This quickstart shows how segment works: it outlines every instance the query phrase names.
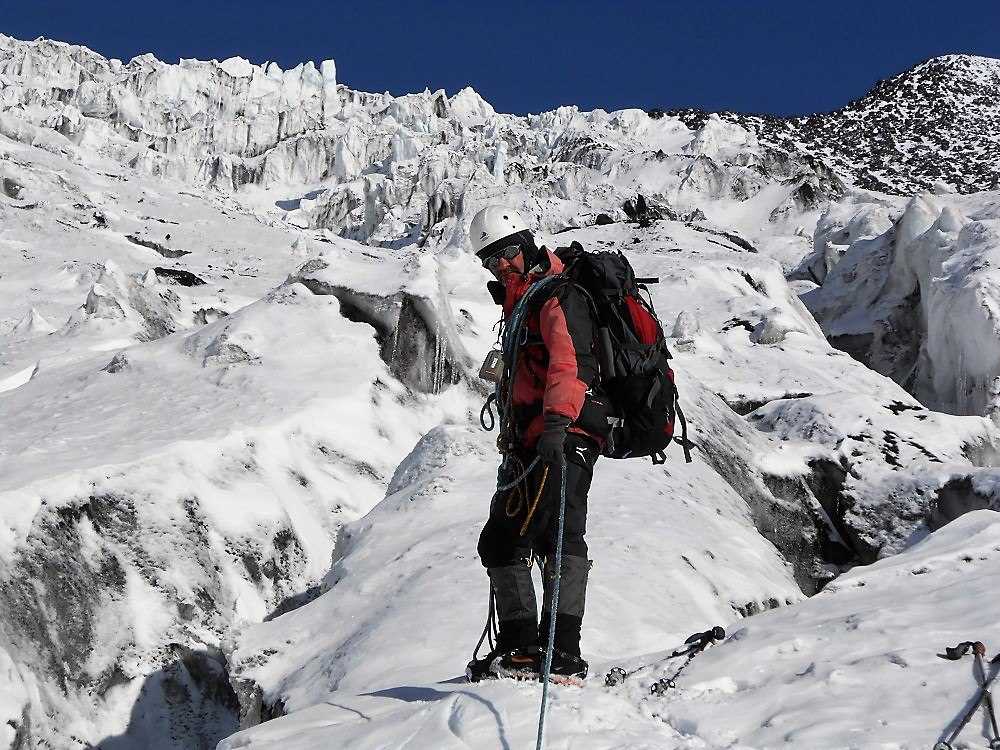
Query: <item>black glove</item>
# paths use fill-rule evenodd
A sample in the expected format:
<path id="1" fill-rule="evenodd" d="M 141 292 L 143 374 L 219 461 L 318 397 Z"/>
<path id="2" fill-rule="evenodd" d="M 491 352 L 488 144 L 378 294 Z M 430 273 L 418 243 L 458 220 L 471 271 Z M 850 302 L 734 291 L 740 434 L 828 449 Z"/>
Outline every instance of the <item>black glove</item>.
<path id="1" fill-rule="evenodd" d="M 544 419 L 544 430 L 536 445 L 536 451 L 543 462 L 561 467 L 565 462 L 564 448 L 568 427 L 571 423 L 570 419 L 559 414 L 547 413 Z"/>

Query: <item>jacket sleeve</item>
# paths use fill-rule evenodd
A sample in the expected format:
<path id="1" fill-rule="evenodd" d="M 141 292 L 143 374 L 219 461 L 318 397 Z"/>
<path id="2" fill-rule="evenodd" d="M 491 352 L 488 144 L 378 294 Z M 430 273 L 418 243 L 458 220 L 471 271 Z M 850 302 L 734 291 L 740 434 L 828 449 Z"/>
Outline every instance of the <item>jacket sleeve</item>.
<path id="1" fill-rule="evenodd" d="M 540 331 L 549 356 L 549 360 L 543 402 L 543 412 L 558 414 L 575 421 L 579 416 L 584 404 L 586 392 L 597 374 L 596 360 L 592 352 L 593 334 L 593 323 L 587 302 L 574 287 L 566 287 L 547 301 L 540 310 Z"/>

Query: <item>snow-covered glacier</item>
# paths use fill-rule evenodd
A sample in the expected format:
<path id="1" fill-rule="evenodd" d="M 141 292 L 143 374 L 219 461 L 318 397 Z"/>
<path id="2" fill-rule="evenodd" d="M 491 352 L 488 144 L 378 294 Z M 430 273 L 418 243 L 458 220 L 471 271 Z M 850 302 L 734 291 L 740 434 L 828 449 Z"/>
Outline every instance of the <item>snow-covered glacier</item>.
<path id="1" fill-rule="evenodd" d="M 994 61 L 951 55 L 878 85 L 866 98 L 818 120 L 632 110 L 502 115 L 471 89 L 396 95 L 359 92 L 338 81 L 333 60 L 283 70 L 273 62 L 109 60 L 81 46 L 0 37 L 0 678 L 0 746 L 70 748 L 516 747 L 531 741 L 539 691 L 533 686 L 467 686 L 457 681 L 485 619 L 486 581 L 473 549 L 495 482 L 493 438 L 475 426 L 485 390 L 475 373 L 496 335 L 497 313 L 464 238 L 471 215 L 492 201 L 514 204 L 550 248 L 571 243 L 626 253 L 640 274 L 660 277 L 651 292 L 666 329 L 697 448 L 693 464 L 602 461 L 595 477 L 590 526 L 594 584 L 583 638 L 596 681 L 554 697 L 550 742 L 595 747 L 926 747 L 957 711 L 972 677 L 932 656 L 950 640 L 987 636 L 998 613 L 987 597 L 997 534 L 1000 378 L 993 271 L 1000 194 L 989 191 L 989 138 Z M 907 139 L 924 97 L 974 93 L 961 117 L 967 141 L 941 170 L 919 149 L 896 164 L 875 162 L 868 130 Z M 600 686 L 606 666 L 655 653 L 712 624 L 726 625 L 731 638 L 694 662 L 677 695 L 653 701 L 645 681 L 611 692 Z M 878 697 L 934 682 L 914 699 L 922 720 L 903 725 Z M 905 618 L 924 624 L 891 638 Z"/>

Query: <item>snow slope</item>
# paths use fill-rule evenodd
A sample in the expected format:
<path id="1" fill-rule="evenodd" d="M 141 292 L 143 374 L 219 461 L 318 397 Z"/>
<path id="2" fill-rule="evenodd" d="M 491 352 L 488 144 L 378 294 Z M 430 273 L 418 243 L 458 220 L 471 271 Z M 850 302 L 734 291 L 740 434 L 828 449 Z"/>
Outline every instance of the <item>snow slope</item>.
<path id="1" fill-rule="evenodd" d="M 589 614 L 585 639 L 594 651 L 594 675 L 580 688 L 554 688 L 546 747 L 629 748 L 741 748 L 806 747 L 824 750 L 931 747 L 965 712 L 976 686 L 970 658 L 958 663 L 938 659 L 945 646 L 994 634 L 998 613 L 993 591 L 1000 545 L 1000 516 L 985 510 L 962 517 L 902 554 L 846 574 L 816 597 L 730 626 L 728 640 L 692 662 L 676 691 L 663 698 L 648 695 L 651 682 L 675 672 L 678 663 L 666 663 L 611 689 L 604 687 L 604 672 L 613 664 L 645 663 L 718 615 L 696 605 L 700 592 L 671 575 L 669 591 L 685 590 L 688 607 L 665 606 L 660 589 L 635 599 L 659 610 L 659 617 L 640 617 L 625 609 L 634 629 L 620 632 L 623 610 Z M 508 683 L 462 684 L 439 659 L 448 650 L 428 647 L 428 635 L 450 647 L 454 636 L 470 638 L 472 619 L 453 604 L 453 587 L 459 583 L 426 558 L 416 581 L 401 594 L 384 588 L 387 574 L 366 577 L 375 589 L 348 593 L 346 604 L 362 593 L 367 603 L 420 599 L 406 610 L 427 620 L 400 620 L 397 612 L 381 607 L 345 643 L 329 633 L 335 610 L 322 611 L 344 581 L 337 579 L 329 595 L 256 631 L 250 646 L 285 642 L 284 648 L 266 650 L 253 663 L 255 672 L 273 680 L 301 657 L 301 644 L 320 635 L 328 659 L 294 671 L 296 682 L 276 681 L 287 693 L 292 714 L 238 733 L 219 744 L 220 750 L 237 748 L 307 750 L 322 747 L 380 748 L 395 747 L 532 747 L 541 687 Z M 349 553 L 331 575 L 352 576 L 355 563 L 374 573 L 385 561 Z M 332 666 L 334 657 L 358 648 L 368 656 L 344 675 Z M 963 732 L 961 748 L 985 748 L 978 718 Z M 453 525 L 427 547 L 446 542 L 439 565 L 458 568 L 449 549 Z M 388 506 L 392 497 L 378 510 L 400 514 L 433 510 Z M 663 569 L 663 561 L 646 549 L 649 569 Z M 448 495 L 451 481 L 438 479 L 435 494 Z M 608 652 L 592 643 L 614 644 Z M 596 584 L 593 599 L 606 594 Z M 603 551 L 614 561 L 613 546 Z"/>
<path id="2" fill-rule="evenodd" d="M 676 457 L 662 470 L 638 462 L 599 462 L 592 494 L 588 537 L 595 563 L 582 641 L 599 677 L 615 661 L 657 652 L 712 624 L 729 625 L 768 608 L 800 609 L 801 570 L 782 561 L 825 560 L 829 576 L 836 552 L 869 559 L 903 549 L 936 522 L 933 487 L 960 471 L 995 484 L 995 470 L 975 468 L 961 453 L 963 443 L 995 434 L 989 420 L 924 413 L 934 427 L 911 415 L 922 410 L 898 386 L 828 346 L 786 285 L 776 262 L 686 236 L 685 225 L 660 221 L 651 228 L 604 226 L 566 234 L 591 246 L 629 250 L 638 273 L 661 275 L 653 297 L 664 317 L 685 320 L 672 339 L 685 409 L 701 446 L 689 467 Z M 243 687 L 244 724 L 288 714 L 233 736 L 219 747 L 280 747 L 525 746 L 533 735 L 538 689 L 506 685 L 466 686 L 458 678 L 485 618 L 485 578 L 472 551 L 491 496 L 495 463 L 488 436 L 458 426 L 430 433 L 397 471 L 386 499 L 363 520 L 345 529 L 336 562 L 317 601 L 245 632 L 233 657 L 233 675 Z M 596 684 L 579 693 L 559 691 L 554 708 L 551 746 L 624 747 L 727 747 L 712 734 L 695 732 L 640 700 L 641 690 L 609 695 Z M 930 448 L 902 437 L 905 471 L 887 464 L 876 429 L 845 446 L 836 429 L 850 434 L 868 419 L 925 442 Z M 818 476 L 824 460 L 851 478 L 824 525 Z M 762 343 L 759 333 L 765 320 L 783 320 L 782 334 Z M 843 736 L 835 733 L 816 747 L 843 747 Z M 748 426 L 732 408 L 750 412 Z"/>
<path id="3" fill-rule="evenodd" d="M 341 557 L 330 573 L 327 593 L 310 604 L 251 631 L 235 653 L 237 679 L 253 679 L 268 700 L 297 717 L 299 709 L 325 705 L 324 712 L 307 711 L 311 722 L 321 715 L 325 730 L 296 737 L 301 724 L 279 720 L 222 743 L 221 747 L 293 746 L 376 747 L 399 746 L 408 741 L 419 747 L 527 746 L 538 689 L 505 685 L 469 688 L 459 676 L 482 627 L 488 590 L 485 575 L 474 554 L 476 540 L 494 485 L 495 456 L 488 438 L 475 428 L 456 427 L 431 431 L 398 470 L 385 501 L 345 534 Z M 588 541 L 595 559 L 583 642 L 593 659 L 609 659 L 622 653 L 623 644 L 639 652 L 655 651 L 684 638 L 694 625 L 730 620 L 748 601 L 785 603 L 801 598 L 788 567 L 774 548 L 754 532 L 745 503 L 700 460 L 692 466 L 653 470 L 624 462 L 600 467 L 592 494 Z M 606 740 L 612 740 L 622 728 L 611 715 L 603 727 Z M 584 715 L 584 722 L 600 728 L 599 717 Z M 374 726 L 360 716 L 372 715 Z M 649 493 L 650 482 L 661 489 Z"/>
<path id="4" fill-rule="evenodd" d="M 452 383 L 445 373 L 455 356 L 424 318 L 423 293 L 438 295 L 434 269 L 412 251 L 372 250 L 340 238 L 308 237 L 295 228 L 271 226 L 229 199 L 185 184 L 150 179 L 90 151 L 82 161 L 3 137 L 1 169 L 22 187 L 0 200 L 0 331 L 0 415 L 0 611 L 4 668 L 11 676 L 2 709 L 12 735 L 22 746 L 85 747 L 99 742 L 206 748 L 237 726 L 238 702 L 228 682 L 221 645 L 238 623 L 258 620 L 308 597 L 326 572 L 339 525 L 362 514 L 380 499 L 396 465 L 426 430 L 446 419 L 468 420 L 473 407 L 462 389 L 443 404 L 432 388 Z M 285 280 L 322 248 L 346 284 L 375 269 L 394 296 L 396 313 L 373 318 L 328 292 Z M 439 356 L 415 366 L 411 351 L 429 349 Z"/>

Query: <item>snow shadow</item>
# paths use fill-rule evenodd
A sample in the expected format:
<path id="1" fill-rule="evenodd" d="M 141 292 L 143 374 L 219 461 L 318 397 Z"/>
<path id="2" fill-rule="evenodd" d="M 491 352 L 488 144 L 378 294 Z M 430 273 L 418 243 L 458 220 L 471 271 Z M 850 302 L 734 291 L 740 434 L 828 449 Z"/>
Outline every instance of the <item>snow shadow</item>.
<path id="1" fill-rule="evenodd" d="M 194 650 L 175 644 L 171 647 L 177 658 L 145 678 L 132 709 L 128 725 L 122 734 L 107 737 L 96 743 L 97 750 L 214 750 L 219 741 L 239 730 L 239 709 L 237 697 L 230 684 L 224 657 L 220 653 L 208 650 Z"/>
<path id="2" fill-rule="evenodd" d="M 287 597 L 278 604 L 275 609 L 263 618 L 263 622 L 268 622 L 297 609 L 305 605 L 314 600 L 322 594 L 322 588 L 321 584 L 317 584 L 305 590 Z"/>
<path id="3" fill-rule="evenodd" d="M 409 703 L 426 703 L 439 701 L 455 696 L 463 696 L 483 706 L 492 716 L 496 723 L 497 729 L 497 736 L 502 750 L 511 750 L 501 715 L 493 703 L 477 693 L 467 690 L 459 690 L 443 691 L 425 686 L 400 686 L 362 694 L 366 696 L 390 698 Z"/>
<path id="4" fill-rule="evenodd" d="M 285 211 L 292 211 L 300 208 L 302 200 L 314 200 L 328 190 L 324 188 L 307 192 L 305 195 L 300 198 L 278 200 L 274 202 L 277 207 Z"/>

